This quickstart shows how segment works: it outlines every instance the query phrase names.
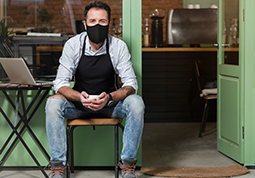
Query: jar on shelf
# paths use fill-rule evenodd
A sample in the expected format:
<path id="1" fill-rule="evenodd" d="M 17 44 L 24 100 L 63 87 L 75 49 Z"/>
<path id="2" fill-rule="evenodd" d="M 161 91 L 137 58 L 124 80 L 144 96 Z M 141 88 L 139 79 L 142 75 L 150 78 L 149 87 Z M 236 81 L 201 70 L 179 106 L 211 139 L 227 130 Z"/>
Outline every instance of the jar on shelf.
<path id="1" fill-rule="evenodd" d="M 149 22 L 148 24 L 149 19 L 147 17 L 145 20 L 145 31 L 143 33 L 143 46 L 146 47 L 150 47 L 150 39 L 149 26 Z"/>
<path id="2" fill-rule="evenodd" d="M 228 39 L 228 43 L 229 43 L 231 47 L 238 47 L 239 45 L 239 31 L 238 24 L 238 20 L 237 18 L 233 18 L 231 21 L 229 32 Z"/>
<path id="3" fill-rule="evenodd" d="M 151 42 L 150 46 L 153 47 L 157 48 L 158 47 L 163 47 L 163 23 L 162 21 L 165 15 L 165 11 L 163 10 L 156 9 L 152 11 L 151 10 L 150 17 L 152 19 L 151 30 Z"/>

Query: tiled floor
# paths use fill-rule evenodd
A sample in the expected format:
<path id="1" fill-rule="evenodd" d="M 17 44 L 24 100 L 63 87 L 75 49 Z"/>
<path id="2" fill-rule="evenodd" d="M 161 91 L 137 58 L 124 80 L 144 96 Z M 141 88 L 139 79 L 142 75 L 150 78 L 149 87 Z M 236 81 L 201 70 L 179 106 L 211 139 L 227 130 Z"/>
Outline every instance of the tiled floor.
<path id="1" fill-rule="evenodd" d="M 180 167 L 199 167 L 206 166 L 204 167 L 227 166 L 238 163 L 218 152 L 216 148 L 216 123 L 208 123 L 206 129 L 205 135 L 201 138 L 197 137 L 199 127 L 199 123 L 146 123 L 144 128 L 143 141 L 142 163 L 144 167 L 151 166 L 156 166 L 161 167 L 165 166 Z M 0 178 L 44 178 L 40 171 L 4 171 L 0 173 Z M 97 178 L 114 178 L 114 171 L 75 171 L 75 173 L 71 174 L 71 178 L 82 178 L 86 177 Z M 250 173 L 245 175 L 236 177 L 237 178 L 255 178 L 255 169 L 250 169 Z M 158 178 L 151 176 L 144 175 L 137 171 L 136 171 L 137 178 Z"/>

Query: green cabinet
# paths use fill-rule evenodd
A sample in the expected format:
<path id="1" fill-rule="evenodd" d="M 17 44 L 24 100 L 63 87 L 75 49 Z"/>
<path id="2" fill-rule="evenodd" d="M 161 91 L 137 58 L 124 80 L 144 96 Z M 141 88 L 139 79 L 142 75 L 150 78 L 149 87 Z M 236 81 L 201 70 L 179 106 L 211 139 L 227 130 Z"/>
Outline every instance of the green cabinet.
<path id="1" fill-rule="evenodd" d="M 255 7 L 255 0 L 244 0 L 236 1 L 238 5 L 239 23 L 239 53 L 238 60 L 233 63 L 229 63 L 230 59 L 226 60 L 227 57 L 224 51 L 225 45 L 224 46 L 225 33 L 224 31 L 226 23 L 225 22 L 227 13 L 226 10 L 227 6 L 233 5 L 233 1 L 219 0 L 218 37 L 218 42 L 219 46 L 218 51 L 218 92 L 217 111 L 218 137 L 217 142 L 218 150 L 229 157 L 246 166 L 253 166 L 255 162 L 255 144 L 254 139 L 255 131 L 254 127 L 255 123 L 255 79 L 254 81 L 255 72 L 254 68 L 255 64 L 254 55 L 255 57 L 255 42 L 254 44 L 255 36 L 254 32 L 255 26 L 255 22 L 253 18 L 255 14 L 253 7 Z"/>

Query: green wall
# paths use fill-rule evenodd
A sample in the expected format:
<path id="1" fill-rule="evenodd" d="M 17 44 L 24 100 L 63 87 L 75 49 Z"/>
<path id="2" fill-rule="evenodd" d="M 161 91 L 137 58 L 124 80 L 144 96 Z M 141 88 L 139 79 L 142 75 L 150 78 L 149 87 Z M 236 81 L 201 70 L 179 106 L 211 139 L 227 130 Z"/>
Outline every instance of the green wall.
<path id="1" fill-rule="evenodd" d="M 240 37 L 241 41 L 239 42 L 243 45 L 240 46 L 241 54 L 240 61 L 242 69 L 243 84 L 244 90 L 242 94 L 243 98 L 243 103 L 242 108 L 244 120 L 244 165 L 253 166 L 255 165 L 255 144 L 254 139 L 255 131 L 254 127 L 255 123 L 255 80 L 254 81 L 255 72 L 254 68 L 255 64 L 254 55 L 255 57 L 255 35 L 254 31 L 255 27 L 255 21 L 254 19 L 255 13 L 254 9 L 255 5 L 255 0 L 240 0 L 240 16 L 242 29 L 240 32 Z M 243 18 L 243 10 L 245 15 Z"/>

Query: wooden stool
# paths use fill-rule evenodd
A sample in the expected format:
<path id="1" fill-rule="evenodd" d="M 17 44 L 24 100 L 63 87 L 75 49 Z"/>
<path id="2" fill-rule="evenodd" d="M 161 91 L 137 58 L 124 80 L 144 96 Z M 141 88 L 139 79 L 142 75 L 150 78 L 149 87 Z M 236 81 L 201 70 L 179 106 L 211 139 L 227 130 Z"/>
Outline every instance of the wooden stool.
<path id="1" fill-rule="evenodd" d="M 74 162 L 73 137 L 73 133 L 74 129 L 78 126 L 115 126 L 115 178 L 118 178 L 118 160 L 119 156 L 118 141 L 118 127 L 120 127 L 124 132 L 124 126 L 120 123 L 118 122 L 122 119 L 114 118 L 90 118 L 88 119 L 81 119 L 67 120 L 67 128 L 66 132 L 67 136 L 67 156 L 66 154 L 67 160 L 67 165 L 69 162 L 69 144 L 71 147 L 70 146 L 71 158 L 71 171 L 73 174 L 74 170 Z M 69 171 L 67 167 L 67 177 L 69 178 Z"/>

